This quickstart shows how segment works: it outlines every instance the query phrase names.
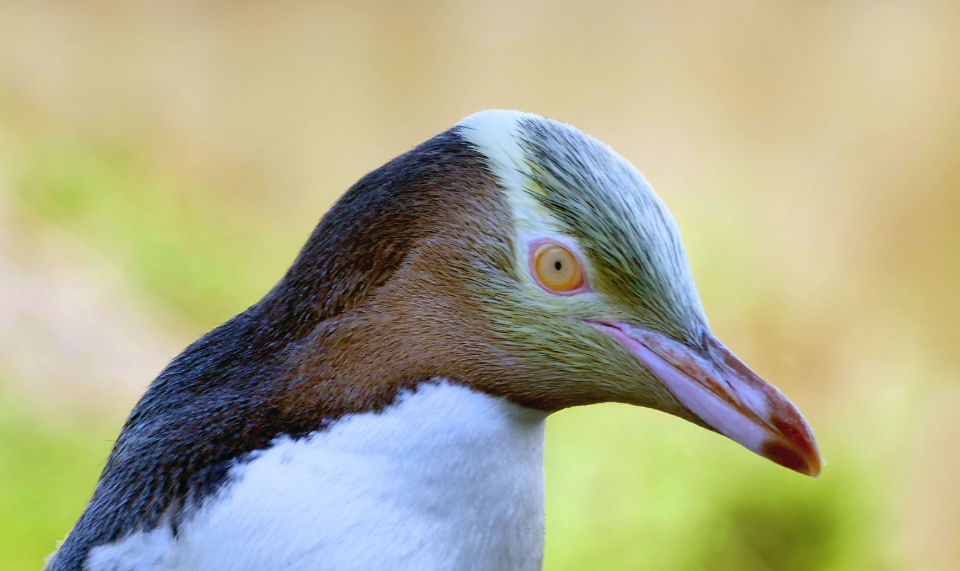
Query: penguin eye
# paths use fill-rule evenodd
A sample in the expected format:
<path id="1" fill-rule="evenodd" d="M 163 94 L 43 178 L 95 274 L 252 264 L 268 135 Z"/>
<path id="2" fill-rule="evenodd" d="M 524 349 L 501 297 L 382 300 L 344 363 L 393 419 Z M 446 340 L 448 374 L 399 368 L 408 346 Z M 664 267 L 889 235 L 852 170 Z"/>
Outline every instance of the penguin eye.
<path id="1" fill-rule="evenodd" d="M 552 293 L 571 293 L 584 287 L 584 272 L 578 259 L 569 249 L 555 242 L 546 242 L 534 247 L 531 257 L 531 264 L 533 272 L 541 286 Z"/>

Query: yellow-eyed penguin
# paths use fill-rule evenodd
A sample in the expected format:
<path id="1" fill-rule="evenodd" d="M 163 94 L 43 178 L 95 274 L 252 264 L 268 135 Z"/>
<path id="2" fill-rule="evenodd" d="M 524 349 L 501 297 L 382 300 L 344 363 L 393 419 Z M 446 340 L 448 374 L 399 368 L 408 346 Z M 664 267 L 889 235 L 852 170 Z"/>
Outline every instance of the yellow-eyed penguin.
<path id="1" fill-rule="evenodd" d="M 324 216 L 286 275 L 262 300 L 189 346 L 153 382 L 124 426 L 86 510 L 46 568 L 52 571 L 540 570 L 544 540 L 543 438 L 546 416 L 563 408 L 611 401 L 658 409 L 716 431 L 785 467 L 816 477 L 821 463 L 814 435 L 794 405 L 729 352 L 709 331 L 675 222 L 641 174 L 610 148 L 568 125 L 509 110 L 479 112 L 359 180 Z"/>

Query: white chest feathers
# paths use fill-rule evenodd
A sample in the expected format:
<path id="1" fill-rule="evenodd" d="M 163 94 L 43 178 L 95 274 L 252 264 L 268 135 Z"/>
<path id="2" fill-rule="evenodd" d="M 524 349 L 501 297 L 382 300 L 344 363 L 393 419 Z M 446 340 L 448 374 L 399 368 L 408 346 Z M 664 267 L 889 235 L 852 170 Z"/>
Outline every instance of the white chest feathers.
<path id="1" fill-rule="evenodd" d="M 215 496 L 207 499 L 174 538 L 167 526 L 92 549 L 85 566 L 88 571 L 229 571 L 449 570 L 540 570 L 542 562 L 544 525 L 543 504 L 543 443 L 545 415 L 445 382 L 424 385 L 381 413 L 348 415 L 327 430 L 296 441 L 283 437 L 253 459 L 230 470 L 231 481 Z"/>

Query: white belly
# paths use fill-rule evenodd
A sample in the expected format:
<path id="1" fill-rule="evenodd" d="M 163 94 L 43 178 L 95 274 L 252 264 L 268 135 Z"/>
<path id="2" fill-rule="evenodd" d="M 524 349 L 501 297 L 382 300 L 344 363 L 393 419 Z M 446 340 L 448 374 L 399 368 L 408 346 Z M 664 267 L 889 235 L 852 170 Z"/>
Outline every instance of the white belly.
<path id="1" fill-rule="evenodd" d="M 543 550 L 543 439 L 545 415 L 445 382 L 424 385 L 380 414 L 347 415 L 328 430 L 296 441 L 284 437 L 249 461 L 230 470 L 231 481 L 214 497 L 207 499 L 174 538 L 167 526 L 93 549 L 85 565 L 88 571 L 332 570 L 414 569 L 419 570 L 540 570 Z"/>

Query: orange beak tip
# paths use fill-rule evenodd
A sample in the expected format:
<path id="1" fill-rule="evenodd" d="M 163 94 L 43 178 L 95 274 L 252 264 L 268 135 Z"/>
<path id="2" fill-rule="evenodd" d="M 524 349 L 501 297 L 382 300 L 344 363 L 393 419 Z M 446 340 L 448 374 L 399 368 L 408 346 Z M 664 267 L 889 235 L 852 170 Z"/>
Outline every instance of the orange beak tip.
<path id="1" fill-rule="evenodd" d="M 763 457 L 779 465 L 804 475 L 817 478 L 820 474 L 823 463 L 818 453 L 808 454 L 802 454 L 793 447 L 775 440 L 771 440 L 764 443 L 758 453 Z"/>

